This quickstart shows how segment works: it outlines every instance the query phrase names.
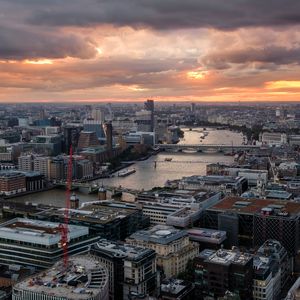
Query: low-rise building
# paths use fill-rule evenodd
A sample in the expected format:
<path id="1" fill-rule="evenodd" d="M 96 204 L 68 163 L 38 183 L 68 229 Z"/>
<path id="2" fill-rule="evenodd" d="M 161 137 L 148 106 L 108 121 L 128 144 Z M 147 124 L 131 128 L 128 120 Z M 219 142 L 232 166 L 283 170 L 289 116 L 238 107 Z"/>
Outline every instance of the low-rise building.
<path id="1" fill-rule="evenodd" d="M 183 280 L 179 279 L 170 279 L 168 280 L 164 280 L 161 285 L 161 291 L 160 295 L 162 300 L 191 300 L 195 299 L 194 296 L 194 284 L 188 281 Z"/>
<path id="2" fill-rule="evenodd" d="M 60 300 L 64 299 L 73 300 L 108 300 L 108 271 L 98 259 L 99 258 L 89 255 L 80 255 L 78 256 L 70 257 L 66 268 L 62 261 L 57 262 L 52 268 L 48 269 L 37 275 L 31 276 L 17 284 L 13 287 L 12 300 L 35 300 L 39 299 L 48 300 Z"/>
<path id="3" fill-rule="evenodd" d="M 20 172 L 13 171 L 7 170 L 2 170 L 4 171 L 0 171 L 0 193 L 7 196 L 16 194 L 27 191 L 26 190 L 26 178 L 24 174 Z"/>
<path id="4" fill-rule="evenodd" d="M 155 250 L 157 255 L 157 266 L 161 268 L 166 278 L 178 275 L 179 273 L 184 271 L 189 260 L 194 258 L 199 252 L 199 248 L 198 244 L 190 241 L 188 235 L 185 231 L 176 229 L 170 226 L 157 225 L 148 230 L 141 230 L 134 233 L 128 238 L 127 237 L 126 242 L 132 245 L 149 248 Z"/>
<path id="5" fill-rule="evenodd" d="M 16 218 L 1 224 L 0 229 L 0 264 L 7 265 L 19 265 L 39 269 L 43 269 L 51 267 L 56 262 L 62 258 L 63 254 L 63 250 L 60 244 L 61 238 L 61 227 L 60 223 L 46 222 L 20 218 Z M 69 232 L 68 234 L 69 240 L 68 251 L 69 255 L 88 252 L 90 245 L 99 240 L 99 237 L 90 234 L 88 227 L 69 225 L 68 228 Z"/>

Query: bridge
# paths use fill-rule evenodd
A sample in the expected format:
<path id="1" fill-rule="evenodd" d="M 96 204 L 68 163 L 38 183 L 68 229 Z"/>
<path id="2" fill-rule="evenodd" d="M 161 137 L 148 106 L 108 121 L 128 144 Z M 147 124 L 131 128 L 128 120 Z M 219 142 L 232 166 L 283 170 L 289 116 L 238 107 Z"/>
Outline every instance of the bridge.
<path id="1" fill-rule="evenodd" d="M 114 186 L 108 186 L 93 182 L 72 182 L 71 190 L 81 189 L 85 190 L 90 194 L 97 193 L 100 187 L 103 187 L 107 190 L 113 193 L 128 193 L 134 195 L 136 195 L 142 191 L 140 190 L 133 189 L 122 187 L 121 185 L 116 187 Z M 67 183 L 64 181 L 57 181 L 53 184 L 58 187 L 66 187 Z"/>
<path id="2" fill-rule="evenodd" d="M 180 152 L 185 150 L 189 151 L 202 152 L 229 152 L 248 151 L 254 149 L 258 149 L 261 147 L 257 145 L 240 145 L 218 144 L 156 144 L 155 147 L 160 149 L 163 151 L 167 151 Z"/>

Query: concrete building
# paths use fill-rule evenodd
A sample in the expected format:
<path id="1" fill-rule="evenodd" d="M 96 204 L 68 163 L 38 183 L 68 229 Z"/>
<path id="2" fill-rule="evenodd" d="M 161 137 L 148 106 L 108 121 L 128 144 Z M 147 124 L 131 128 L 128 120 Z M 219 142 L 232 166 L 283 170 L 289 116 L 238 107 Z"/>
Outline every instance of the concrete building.
<path id="1" fill-rule="evenodd" d="M 37 275 L 32 276 L 16 284 L 13 288 L 12 299 L 15 300 L 35 300 L 39 299 L 48 300 L 108 300 L 108 271 L 100 262 L 96 257 L 90 255 L 84 256 L 78 256 L 70 257 L 66 271 L 61 260 L 50 269 L 48 269 Z"/>
<path id="2" fill-rule="evenodd" d="M 151 295 L 155 293 L 157 280 L 156 261 L 156 255 L 154 250 L 134 246 L 123 243 L 110 241 L 101 239 L 91 249 L 92 254 L 98 257 L 102 264 L 105 265 L 108 270 L 109 276 L 109 298 L 112 300 L 116 299 L 125 300 L 129 299 L 130 293 L 134 292 L 141 296 Z"/>
<path id="3" fill-rule="evenodd" d="M 91 131 L 81 131 L 78 142 L 78 149 L 82 149 L 92 147 L 96 147 L 100 145 L 100 144 L 97 137 L 96 133 Z"/>
<path id="4" fill-rule="evenodd" d="M 192 191 L 176 189 L 177 190 L 164 190 L 152 192 L 144 192 L 137 194 L 136 201 L 142 209 L 144 214 L 150 217 L 151 224 L 165 224 L 178 227 L 188 227 L 198 220 L 205 209 L 216 204 L 221 198 L 221 192 L 211 192 L 198 190 L 196 191 Z"/>
<path id="5" fill-rule="evenodd" d="M 225 295 L 226 291 L 234 292 L 238 292 L 240 299 L 245 299 L 249 300 L 253 299 L 252 291 L 253 275 L 253 270 L 252 266 L 253 262 L 253 257 L 246 253 L 240 252 L 236 250 L 226 250 L 222 249 L 218 250 L 212 250 L 206 249 L 201 252 L 200 255 L 195 258 L 195 274 L 196 278 L 195 282 L 196 288 L 196 299 L 202 299 L 209 296 L 216 299 Z"/>
<path id="6" fill-rule="evenodd" d="M 194 296 L 194 286 L 195 285 L 190 282 L 184 280 L 178 279 L 172 279 L 168 280 L 164 280 L 161 285 L 161 291 L 160 296 L 162 300 L 191 300 L 195 299 Z"/>
<path id="7" fill-rule="evenodd" d="M 21 155 L 18 159 L 18 168 L 19 170 L 28 172 L 33 171 L 33 166 L 34 156 L 31 154 L 24 154 L 26 155 Z"/>
<path id="8" fill-rule="evenodd" d="M 200 251 L 204 250 L 205 249 L 214 249 L 216 250 L 221 248 L 226 239 L 226 233 L 225 231 L 209 229 L 205 228 L 198 228 L 194 227 L 186 230 L 188 234 L 191 241 L 196 242 L 200 245 L 199 246 Z"/>
<path id="9" fill-rule="evenodd" d="M 202 189 L 209 191 L 220 191 L 220 188 L 224 192 L 230 194 L 235 194 L 240 195 L 248 189 L 248 180 L 244 177 L 220 176 L 199 176 L 193 175 L 195 176 L 184 177 L 179 181 L 178 186 L 180 189 L 193 190 L 198 190 Z"/>
<path id="10" fill-rule="evenodd" d="M 102 122 L 102 123 L 105 122 L 105 113 L 103 108 L 98 107 L 94 107 L 92 110 L 91 116 L 95 121 Z"/>
<path id="11" fill-rule="evenodd" d="M 188 234 L 184 231 L 168 226 L 157 225 L 148 230 L 142 230 L 133 234 L 128 238 L 126 240 L 129 244 L 149 248 L 155 250 L 157 255 L 157 266 L 161 268 L 166 278 L 169 278 L 177 275 L 185 270 L 188 260 L 192 259 L 199 253 L 199 246 L 195 243 L 190 241 Z"/>
<path id="12" fill-rule="evenodd" d="M 104 140 L 105 138 L 105 134 L 103 128 L 103 121 L 93 120 L 87 119 L 83 121 L 83 130 L 86 131 L 91 132 L 95 132 L 99 140 Z"/>
<path id="13" fill-rule="evenodd" d="M 225 230 L 229 232 L 228 239 L 234 241 L 235 246 L 240 245 L 248 247 L 261 246 L 266 240 L 271 239 L 279 241 L 283 247 L 287 250 L 290 255 L 295 255 L 300 247 L 298 238 L 300 211 L 300 203 L 290 201 L 269 199 L 258 199 L 254 198 L 248 199 L 237 197 L 226 197 L 218 203 L 205 211 L 202 221 L 204 227 L 207 228 Z M 227 228 L 221 227 L 223 216 L 225 216 Z"/>
<path id="14" fill-rule="evenodd" d="M 49 177 L 49 169 L 50 157 L 42 156 L 35 156 L 33 162 L 33 170 L 36 172 L 38 172 L 43 175 L 47 178 Z"/>
<path id="15" fill-rule="evenodd" d="M 60 245 L 61 236 L 60 232 L 60 223 L 46 222 L 21 218 L 16 218 L 1 224 L 0 229 L 0 263 L 4 265 L 19 265 L 27 267 L 32 267 L 36 269 L 43 269 L 51 267 L 56 262 L 62 258 L 63 254 L 63 250 Z M 87 253 L 90 245 L 98 241 L 99 237 L 90 234 L 88 227 L 70 225 L 68 226 L 69 234 L 69 244 L 68 249 L 69 255 L 83 253 Z"/>
<path id="16" fill-rule="evenodd" d="M 292 272 L 292 259 L 288 255 L 287 251 L 283 248 L 279 242 L 274 240 L 268 240 L 259 248 L 254 258 L 253 263 L 254 272 L 253 279 L 253 300 L 273 300 L 282 299 L 283 295 L 282 293 L 285 289 L 287 285 L 290 280 Z"/>
<path id="17" fill-rule="evenodd" d="M 135 117 L 137 125 L 137 130 L 143 132 L 153 132 L 153 115 L 152 111 L 148 110 L 143 110 L 135 112 L 137 113 Z"/>
<path id="18" fill-rule="evenodd" d="M 283 300 L 300 300 L 300 277 L 299 277 L 290 289 L 287 294 L 286 298 Z"/>
<path id="19" fill-rule="evenodd" d="M 263 132 L 261 135 L 261 142 L 270 146 L 279 146 L 283 145 L 287 143 L 287 134 L 283 133 L 271 132 Z"/>

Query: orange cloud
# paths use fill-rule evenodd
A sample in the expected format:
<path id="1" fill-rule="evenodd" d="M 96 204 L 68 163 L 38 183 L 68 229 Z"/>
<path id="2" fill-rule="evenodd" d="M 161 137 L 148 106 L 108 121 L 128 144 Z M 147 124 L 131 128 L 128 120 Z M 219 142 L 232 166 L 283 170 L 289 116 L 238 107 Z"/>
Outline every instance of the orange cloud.
<path id="1" fill-rule="evenodd" d="M 271 81 L 266 83 L 266 89 L 296 89 L 300 88 L 300 81 L 296 80 L 282 80 L 278 81 Z"/>

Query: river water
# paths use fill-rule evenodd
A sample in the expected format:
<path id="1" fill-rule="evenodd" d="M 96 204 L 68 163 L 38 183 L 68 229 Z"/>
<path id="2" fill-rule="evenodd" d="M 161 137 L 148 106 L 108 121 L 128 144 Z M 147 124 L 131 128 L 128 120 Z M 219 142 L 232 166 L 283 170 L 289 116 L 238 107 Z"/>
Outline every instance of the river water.
<path id="1" fill-rule="evenodd" d="M 178 179 L 184 176 L 197 175 L 206 175 L 206 165 L 210 163 L 215 163 L 220 162 L 229 163 L 233 161 L 233 157 L 224 155 L 217 153 L 184 153 L 180 152 L 172 153 L 162 152 L 144 161 L 137 162 L 130 168 L 134 168 L 136 172 L 126 177 L 115 177 L 98 181 L 100 183 L 111 186 L 121 186 L 134 189 L 150 189 L 156 186 L 162 186 L 168 180 Z M 226 130 L 216 130 L 207 128 L 204 132 L 207 132 L 206 138 L 202 139 L 202 144 L 232 144 L 237 145 L 243 143 L 243 134 Z M 57 206 L 64 206 L 65 196 L 64 190 L 55 189 L 50 191 L 33 194 L 13 199 L 16 201 L 26 201 L 38 203 L 51 204 Z M 200 144 L 200 137 L 204 135 L 202 128 L 193 128 L 192 132 L 188 128 L 184 128 L 184 138 L 178 143 L 185 144 Z M 97 195 L 88 195 L 84 193 L 76 192 L 79 197 L 81 203 L 88 201 L 92 201 L 97 199 Z M 172 161 L 165 161 L 165 158 L 172 158 Z M 157 162 L 155 168 L 155 160 Z"/>

